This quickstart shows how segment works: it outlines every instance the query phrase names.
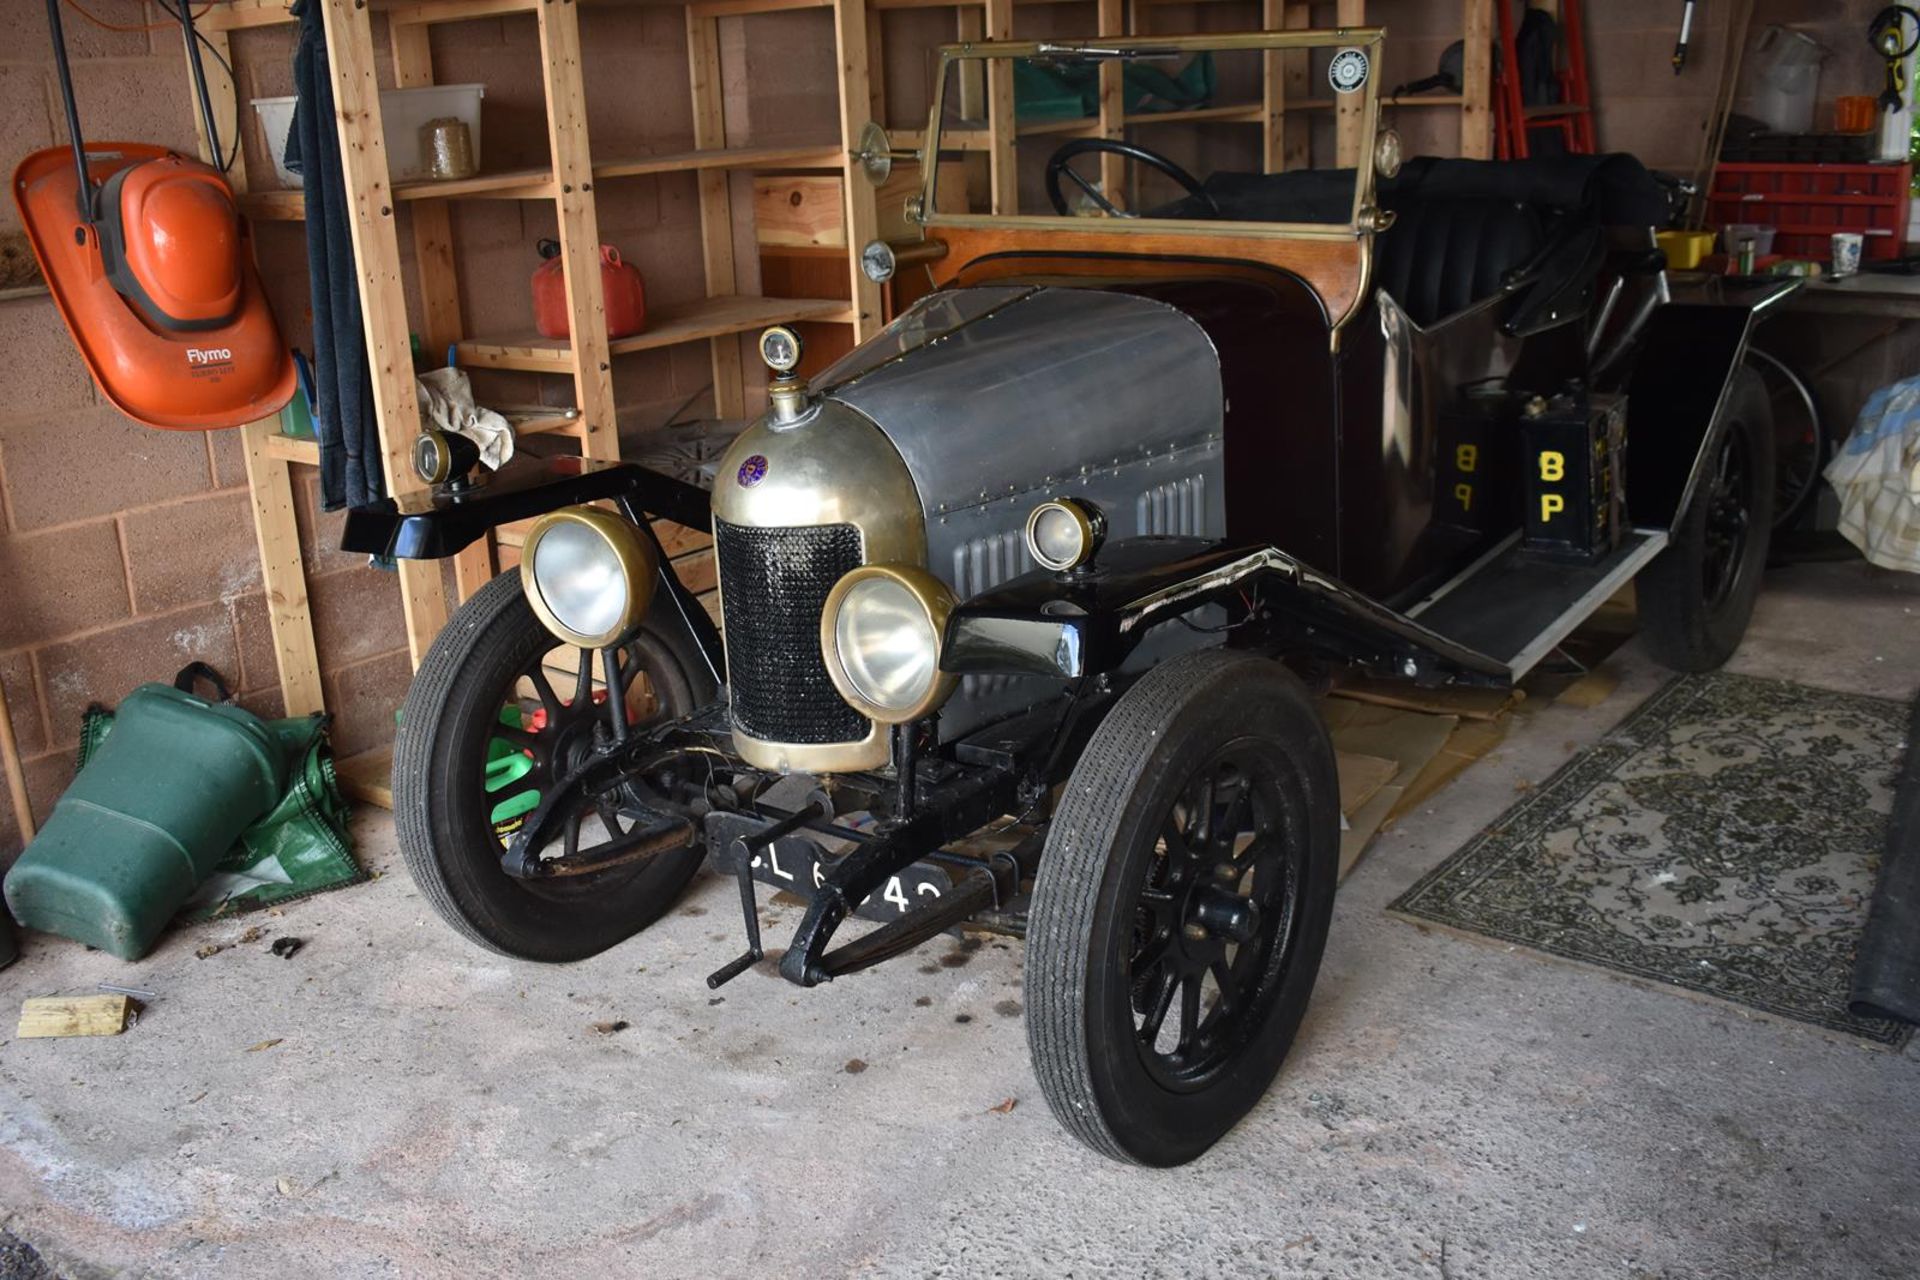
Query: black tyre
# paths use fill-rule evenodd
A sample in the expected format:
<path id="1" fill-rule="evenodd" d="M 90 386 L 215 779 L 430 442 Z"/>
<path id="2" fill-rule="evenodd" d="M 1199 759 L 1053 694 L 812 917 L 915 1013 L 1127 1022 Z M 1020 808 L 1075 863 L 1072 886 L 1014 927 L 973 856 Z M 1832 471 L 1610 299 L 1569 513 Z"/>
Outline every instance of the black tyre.
<path id="1" fill-rule="evenodd" d="M 528 606 L 515 573 L 495 578 L 462 606 L 436 640 L 410 686 L 395 741 L 393 773 L 396 831 L 409 871 L 437 912 L 465 937 L 497 952 L 534 961 L 566 962 L 596 954 L 639 931 L 669 908 L 702 863 L 699 845 L 592 873 L 532 881 L 509 877 L 501 867 L 501 851 L 546 788 L 590 746 L 595 723 L 606 721 L 605 690 L 589 693 L 592 652 L 559 645 Z M 715 686 L 690 638 L 664 627 L 657 612 L 620 654 L 622 696 L 635 723 L 687 714 L 711 698 Z M 569 814 L 564 839 L 570 852 L 619 832 L 624 818 L 615 809 Z"/>
<path id="2" fill-rule="evenodd" d="M 1290 1047 L 1307 1005 L 1325 945 L 1337 877 L 1339 810 L 1334 752 L 1305 688 L 1277 662 L 1244 654 L 1212 651 L 1169 661 L 1148 673 L 1117 702 L 1076 765 L 1050 829 L 1033 896 L 1026 963 L 1026 1027 L 1036 1075 L 1058 1121 L 1089 1146 L 1116 1159 L 1158 1166 L 1182 1164 L 1207 1150 L 1262 1098 Z"/>
<path id="3" fill-rule="evenodd" d="M 1767 392 L 1758 375 L 1745 368 L 1738 372 L 1722 420 L 1709 444 L 1706 464 L 1669 547 L 1640 574 L 1636 586 L 1642 638 L 1654 660 L 1676 671 L 1699 672 L 1718 668 L 1735 652 L 1745 634 L 1759 589 L 1771 532 L 1774 488 L 1775 440 Z"/>

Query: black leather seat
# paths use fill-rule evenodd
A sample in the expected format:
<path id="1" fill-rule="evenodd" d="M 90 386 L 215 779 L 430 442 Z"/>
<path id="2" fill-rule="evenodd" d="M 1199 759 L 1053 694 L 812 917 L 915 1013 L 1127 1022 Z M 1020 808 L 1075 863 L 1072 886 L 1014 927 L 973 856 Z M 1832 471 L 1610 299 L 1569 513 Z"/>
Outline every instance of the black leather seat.
<path id="1" fill-rule="evenodd" d="M 1602 246 L 1594 231 L 1604 225 L 1649 226 L 1665 222 L 1667 193 L 1636 158 L 1618 154 L 1497 162 L 1425 157 L 1410 160 L 1395 178 L 1378 181 L 1376 197 L 1398 220 L 1376 240 L 1374 280 L 1422 327 L 1429 326 L 1498 292 L 1509 273 L 1526 264 L 1540 266 L 1543 277 L 1530 296 L 1539 315 L 1522 318 L 1527 326 L 1564 319 L 1571 307 L 1583 305 Z M 1148 217 L 1343 224 L 1352 216 L 1353 169 L 1263 174 L 1215 172 L 1203 183 L 1206 199 L 1190 196 L 1149 212 Z M 1555 238 L 1555 252 L 1542 255 L 1549 235 Z"/>
<path id="2" fill-rule="evenodd" d="M 1543 245 L 1545 233 L 1539 212 L 1531 206 L 1496 197 L 1456 196 L 1402 201 L 1393 226 L 1376 238 L 1374 284 L 1388 293 L 1416 324 L 1426 327 L 1498 292 L 1510 272 L 1535 258 Z"/>

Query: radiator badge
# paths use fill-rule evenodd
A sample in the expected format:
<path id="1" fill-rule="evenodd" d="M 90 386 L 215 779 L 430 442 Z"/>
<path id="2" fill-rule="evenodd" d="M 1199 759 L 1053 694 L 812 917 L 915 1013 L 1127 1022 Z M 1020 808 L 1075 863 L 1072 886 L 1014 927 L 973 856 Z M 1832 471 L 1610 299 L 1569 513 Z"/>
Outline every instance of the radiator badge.
<path id="1" fill-rule="evenodd" d="M 747 488 L 754 486 L 766 477 L 768 466 L 765 455 L 755 454 L 744 460 L 737 471 L 737 482 L 740 487 Z"/>

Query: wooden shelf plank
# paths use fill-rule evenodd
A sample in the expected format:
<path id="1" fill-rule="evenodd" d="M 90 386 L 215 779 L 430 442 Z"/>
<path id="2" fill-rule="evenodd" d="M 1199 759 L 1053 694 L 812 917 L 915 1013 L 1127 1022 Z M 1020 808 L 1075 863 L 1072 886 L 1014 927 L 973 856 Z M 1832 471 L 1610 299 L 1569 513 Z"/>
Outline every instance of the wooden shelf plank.
<path id="1" fill-rule="evenodd" d="M 312 438 L 274 434 L 265 437 L 263 447 L 267 456 L 282 462 L 303 465 L 318 465 L 319 458 L 318 441 Z M 584 423 L 578 415 L 555 414 L 510 420 L 515 436 L 576 432 Z"/>
<path id="2" fill-rule="evenodd" d="M 1017 125 L 1018 136 L 1057 135 L 1077 135 L 1096 136 L 1100 133 L 1101 121 L 1095 116 L 1034 121 Z"/>
<path id="3" fill-rule="evenodd" d="M 246 216 L 257 221 L 304 221 L 304 194 L 297 190 L 269 190 L 237 194 L 238 209 Z"/>
<path id="4" fill-rule="evenodd" d="M 1264 105 L 1255 104 L 1226 104 L 1200 108 L 1166 111 L 1147 111 L 1127 113 L 1123 118 L 1125 124 L 1218 122 L 1240 124 L 1264 124 Z M 1023 123 L 1018 128 L 1019 136 L 1076 134 L 1097 135 L 1100 129 L 1099 118 L 1084 117 Z M 1288 101 L 1286 109 L 1328 109 L 1334 105 L 1331 99 L 1311 99 L 1303 101 Z M 948 145 L 947 131 L 942 132 L 942 145 Z"/>
<path id="5" fill-rule="evenodd" d="M 958 151 L 981 152 L 989 150 L 991 146 L 991 132 L 987 129 L 942 129 L 940 136 L 942 151 Z M 926 134 L 925 129 L 895 131 L 892 135 L 895 147 L 906 150 L 917 150 L 925 146 Z"/>
<path id="6" fill-rule="evenodd" d="M 375 11 L 386 14 L 391 21 L 402 24 L 438 23 L 499 16 L 519 12 L 533 12 L 541 0 L 392 0 L 373 4 Z M 196 28 L 207 33 L 222 32 L 293 23 L 296 18 L 288 11 L 290 0 L 220 0 L 195 19 Z"/>
<path id="7" fill-rule="evenodd" d="M 869 9 L 890 10 L 982 7 L 986 0 L 872 0 Z M 1090 2 L 1090 0 L 1012 0 L 1016 7 L 1026 7 Z M 1163 0 L 1168 3 L 1191 3 L 1197 0 Z"/>
<path id="8" fill-rule="evenodd" d="M 542 0 L 407 0 L 383 6 L 383 10 L 392 24 L 429 24 L 496 17 L 516 13 L 537 11 Z"/>
<path id="9" fill-rule="evenodd" d="M 743 296 L 722 296 L 653 310 L 648 328 L 642 333 L 612 340 L 609 348 L 616 355 L 756 330 L 773 324 L 803 320 L 845 320 L 849 306 L 844 300 L 790 299 Z M 458 357 L 463 366 L 553 372 L 571 370 L 573 356 L 566 341 L 529 335 L 493 341 L 470 340 L 458 343 Z"/>
<path id="10" fill-rule="evenodd" d="M 844 167 L 845 157 L 838 146 L 830 144 L 765 147 L 746 147 L 699 149 L 594 164 L 595 179 L 608 179 L 676 172 L 720 169 L 739 170 L 810 169 L 839 171 Z"/>
<path id="11" fill-rule="evenodd" d="M 835 0 L 695 0 L 687 6 L 690 17 L 702 19 L 757 15 L 811 8 L 832 8 Z"/>
<path id="12" fill-rule="evenodd" d="M 317 439 L 279 434 L 270 434 L 262 437 L 262 448 L 267 457 L 284 462 L 317 466 L 319 459 Z"/>
<path id="13" fill-rule="evenodd" d="M 335 770 L 342 791 L 350 799 L 391 811 L 394 805 L 391 781 L 392 757 L 391 747 L 381 747 L 335 761 Z"/>
<path id="14" fill-rule="evenodd" d="M 394 197 L 401 201 L 449 198 L 550 199 L 556 195 L 556 186 L 550 169 L 537 168 L 476 175 L 470 178 L 441 180 L 414 180 L 395 183 Z"/>
<path id="15" fill-rule="evenodd" d="M 227 0 L 214 6 L 194 19 L 197 30 L 209 33 L 237 30 L 272 25 L 293 23 L 295 19 L 288 10 L 289 0 Z"/>
<path id="16" fill-rule="evenodd" d="M 397 183 L 394 187 L 395 199 L 401 201 L 464 198 L 485 198 L 515 200 L 552 199 L 556 194 L 556 187 L 550 171 L 543 169 L 523 169 L 450 180 L 420 180 Z M 304 195 L 299 190 L 274 190 L 246 193 L 237 197 L 241 211 L 255 220 L 299 221 L 304 219 Z"/>
<path id="17" fill-rule="evenodd" d="M 585 419 L 577 413 L 557 413 L 535 416 L 515 417 L 507 415 L 516 438 L 538 434 L 563 433 L 575 433 L 584 426 Z"/>
<path id="18" fill-rule="evenodd" d="M 1127 113 L 1124 118 L 1126 124 L 1198 122 L 1245 123 L 1264 124 L 1264 106 L 1260 103 L 1245 104 L 1229 104 L 1200 108 L 1159 112 L 1139 112 Z M 1305 107 L 1310 104 L 1289 102 L 1288 109 Z"/>

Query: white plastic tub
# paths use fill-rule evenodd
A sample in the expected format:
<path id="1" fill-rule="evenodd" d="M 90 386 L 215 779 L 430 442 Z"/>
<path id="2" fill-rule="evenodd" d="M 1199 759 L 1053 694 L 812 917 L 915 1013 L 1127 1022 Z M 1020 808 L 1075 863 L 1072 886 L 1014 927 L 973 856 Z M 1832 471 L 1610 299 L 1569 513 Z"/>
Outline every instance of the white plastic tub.
<path id="1" fill-rule="evenodd" d="M 464 121 L 470 134 L 475 165 L 482 165 L 481 106 L 485 85 L 475 83 L 431 86 L 380 91 L 383 131 L 391 178 L 397 183 L 429 178 L 429 152 L 423 141 L 423 127 L 436 118 L 454 117 Z M 299 188 L 301 179 L 284 168 L 284 153 L 296 99 L 291 96 L 252 99 L 281 185 L 286 188 Z"/>

